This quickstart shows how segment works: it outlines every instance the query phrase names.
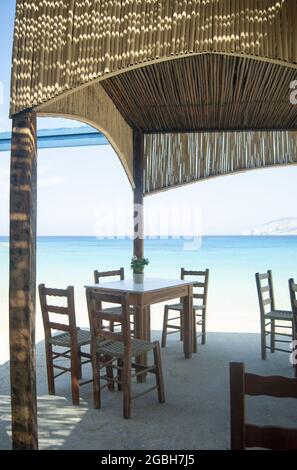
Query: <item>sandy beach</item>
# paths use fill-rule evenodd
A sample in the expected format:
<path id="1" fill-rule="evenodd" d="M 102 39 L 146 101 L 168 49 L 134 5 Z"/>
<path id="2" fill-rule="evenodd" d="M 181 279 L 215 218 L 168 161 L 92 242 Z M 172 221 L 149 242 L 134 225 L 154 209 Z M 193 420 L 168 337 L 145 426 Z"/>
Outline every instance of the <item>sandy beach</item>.
<path id="1" fill-rule="evenodd" d="M 91 384 L 81 387 L 81 403 L 79 407 L 72 406 L 69 378 L 65 376 L 57 380 L 56 396 L 48 396 L 47 389 L 44 350 L 42 342 L 37 345 L 38 410 L 39 440 L 41 449 L 92 449 L 96 450 L 119 449 L 125 450 L 138 449 L 178 449 L 230 449 L 229 432 L 230 428 L 229 407 L 229 361 L 244 361 L 248 371 L 267 375 L 282 375 L 291 377 L 294 373 L 287 354 L 276 353 L 268 356 L 268 361 L 260 361 L 260 339 L 257 333 L 208 333 L 207 345 L 198 347 L 198 353 L 190 360 L 184 361 L 181 342 L 170 337 L 166 350 L 162 350 L 163 369 L 166 394 L 166 403 L 162 405 L 158 404 L 156 393 L 151 393 L 132 403 L 132 419 L 127 421 L 122 418 L 122 398 L 120 392 L 102 391 L 102 409 L 93 410 L 93 405 Z M 256 401 L 249 401 L 249 415 L 251 419 L 266 424 L 277 423 L 284 426 L 294 426 L 297 418 L 297 408 L 290 406 L 290 400 L 281 400 L 276 407 L 273 399 L 264 398 Z M 0 416 L 0 449 L 10 449 L 10 430 L 9 363 L 0 366 L 1 379 L 0 392 L 1 411 Z M 90 377 L 90 368 L 86 367 L 83 377 Z M 160 331 L 153 331 L 153 337 L 157 340 L 160 336 Z M 133 390 L 139 391 L 144 385 L 134 385 Z"/>

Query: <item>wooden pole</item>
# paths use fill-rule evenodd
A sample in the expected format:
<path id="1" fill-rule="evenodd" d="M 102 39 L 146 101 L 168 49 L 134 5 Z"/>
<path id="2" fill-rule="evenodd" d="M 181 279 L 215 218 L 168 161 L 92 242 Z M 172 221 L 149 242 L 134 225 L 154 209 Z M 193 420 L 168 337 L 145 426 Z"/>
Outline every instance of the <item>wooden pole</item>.
<path id="1" fill-rule="evenodd" d="M 12 432 L 12 445 L 15 450 L 33 450 L 38 448 L 37 425 L 36 380 L 35 341 L 36 271 L 36 244 L 37 174 L 36 125 L 36 114 L 32 111 L 27 111 L 13 116 L 12 133 L 10 192 L 10 273 L 9 306 L 10 350 L 11 384 Z"/>
<path id="2" fill-rule="evenodd" d="M 144 159 L 144 140 L 143 133 L 139 131 L 134 131 L 133 142 L 133 157 L 134 179 L 135 186 L 134 193 L 134 249 L 133 251 L 134 255 L 141 259 L 144 255 L 144 225 L 143 202 L 143 181 Z"/>

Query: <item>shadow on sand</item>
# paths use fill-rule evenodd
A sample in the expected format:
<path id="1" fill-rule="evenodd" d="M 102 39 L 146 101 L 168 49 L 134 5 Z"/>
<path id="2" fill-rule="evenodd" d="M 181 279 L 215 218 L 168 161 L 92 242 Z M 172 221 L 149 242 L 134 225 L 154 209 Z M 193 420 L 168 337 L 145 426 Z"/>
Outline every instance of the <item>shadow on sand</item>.
<path id="1" fill-rule="evenodd" d="M 267 362 L 260 359 L 260 338 L 258 334 L 244 333 L 208 333 L 206 346 L 198 346 L 198 353 L 190 360 L 184 360 L 182 352 L 182 343 L 175 339 L 170 338 L 166 349 L 162 349 L 162 357 L 166 396 L 166 404 L 159 405 L 155 391 L 132 403 L 132 419 L 124 420 L 122 416 L 122 396 L 120 392 L 102 391 L 102 410 L 93 410 L 91 383 L 81 388 L 81 403 L 79 407 L 72 407 L 69 378 L 68 374 L 56 380 L 56 396 L 48 396 L 47 388 L 44 348 L 44 342 L 37 343 L 38 412 L 39 440 L 39 449 L 93 449 L 97 450 L 116 449 L 178 449 L 229 449 L 229 373 L 228 369 L 230 361 L 244 361 L 248 371 L 266 375 L 278 375 L 293 376 L 293 369 L 289 362 L 289 355 L 282 353 L 268 354 Z M 248 412 L 251 420 L 265 424 L 279 424 L 285 426 L 293 426 L 297 419 L 297 407 L 295 401 L 266 398 L 248 401 Z M 7 449 L 11 448 L 10 431 L 9 362 L 0 367 L 0 449 Z M 84 370 L 84 377 L 91 377 L 91 370 L 88 364 Z M 153 339 L 160 339 L 161 332 L 153 331 Z M 145 385 L 132 385 L 139 391 Z"/>

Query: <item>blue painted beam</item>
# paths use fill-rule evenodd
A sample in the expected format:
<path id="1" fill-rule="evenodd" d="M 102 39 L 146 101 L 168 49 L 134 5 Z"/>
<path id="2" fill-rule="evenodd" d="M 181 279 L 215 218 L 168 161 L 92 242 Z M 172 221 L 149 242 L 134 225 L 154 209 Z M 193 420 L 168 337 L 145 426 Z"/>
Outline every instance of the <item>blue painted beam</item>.
<path id="1" fill-rule="evenodd" d="M 39 149 L 76 147 L 105 145 L 109 144 L 108 140 L 98 131 L 89 127 L 79 127 L 75 128 L 65 128 L 42 130 L 38 131 L 37 136 Z M 0 151 L 9 151 L 11 146 L 11 132 L 5 132 L 0 134 Z"/>

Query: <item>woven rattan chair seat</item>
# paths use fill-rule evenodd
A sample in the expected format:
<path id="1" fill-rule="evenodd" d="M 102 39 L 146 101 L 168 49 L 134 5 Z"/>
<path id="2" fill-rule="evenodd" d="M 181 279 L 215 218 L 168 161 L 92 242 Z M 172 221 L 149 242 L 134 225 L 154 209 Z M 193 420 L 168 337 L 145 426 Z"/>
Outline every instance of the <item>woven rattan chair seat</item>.
<path id="1" fill-rule="evenodd" d="M 68 332 L 64 332 L 66 333 L 59 334 L 50 338 L 49 342 L 53 345 L 64 347 L 70 347 L 71 343 L 71 341 L 70 336 Z M 85 330 L 77 329 L 77 336 L 78 346 L 82 346 L 85 345 L 90 344 L 91 340 L 91 336 L 89 330 Z"/>
<path id="2" fill-rule="evenodd" d="M 112 307 L 104 308 L 102 309 L 105 314 L 114 314 L 121 315 L 122 313 L 122 307 L 120 306 L 116 307 Z M 129 313 L 132 314 L 134 313 L 134 310 L 131 306 L 129 309 Z"/>
<path id="3" fill-rule="evenodd" d="M 183 309 L 183 304 L 181 303 L 176 304 L 168 305 L 169 309 L 172 310 L 182 311 Z M 204 307 L 204 305 L 193 305 L 193 309 L 196 310 L 202 310 Z"/>
<path id="4" fill-rule="evenodd" d="M 116 341 L 106 340 L 102 340 L 104 341 L 100 342 L 97 348 L 97 352 L 101 354 L 105 354 L 110 356 L 123 357 L 124 355 L 124 343 Z M 132 357 L 139 356 L 153 349 L 154 348 L 154 344 L 146 341 L 132 338 L 131 341 Z"/>
<path id="5" fill-rule="evenodd" d="M 272 311 L 265 314 L 265 317 L 273 319 L 286 320 L 293 320 L 293 315 L 291 311 L 275 310 Z"/>

